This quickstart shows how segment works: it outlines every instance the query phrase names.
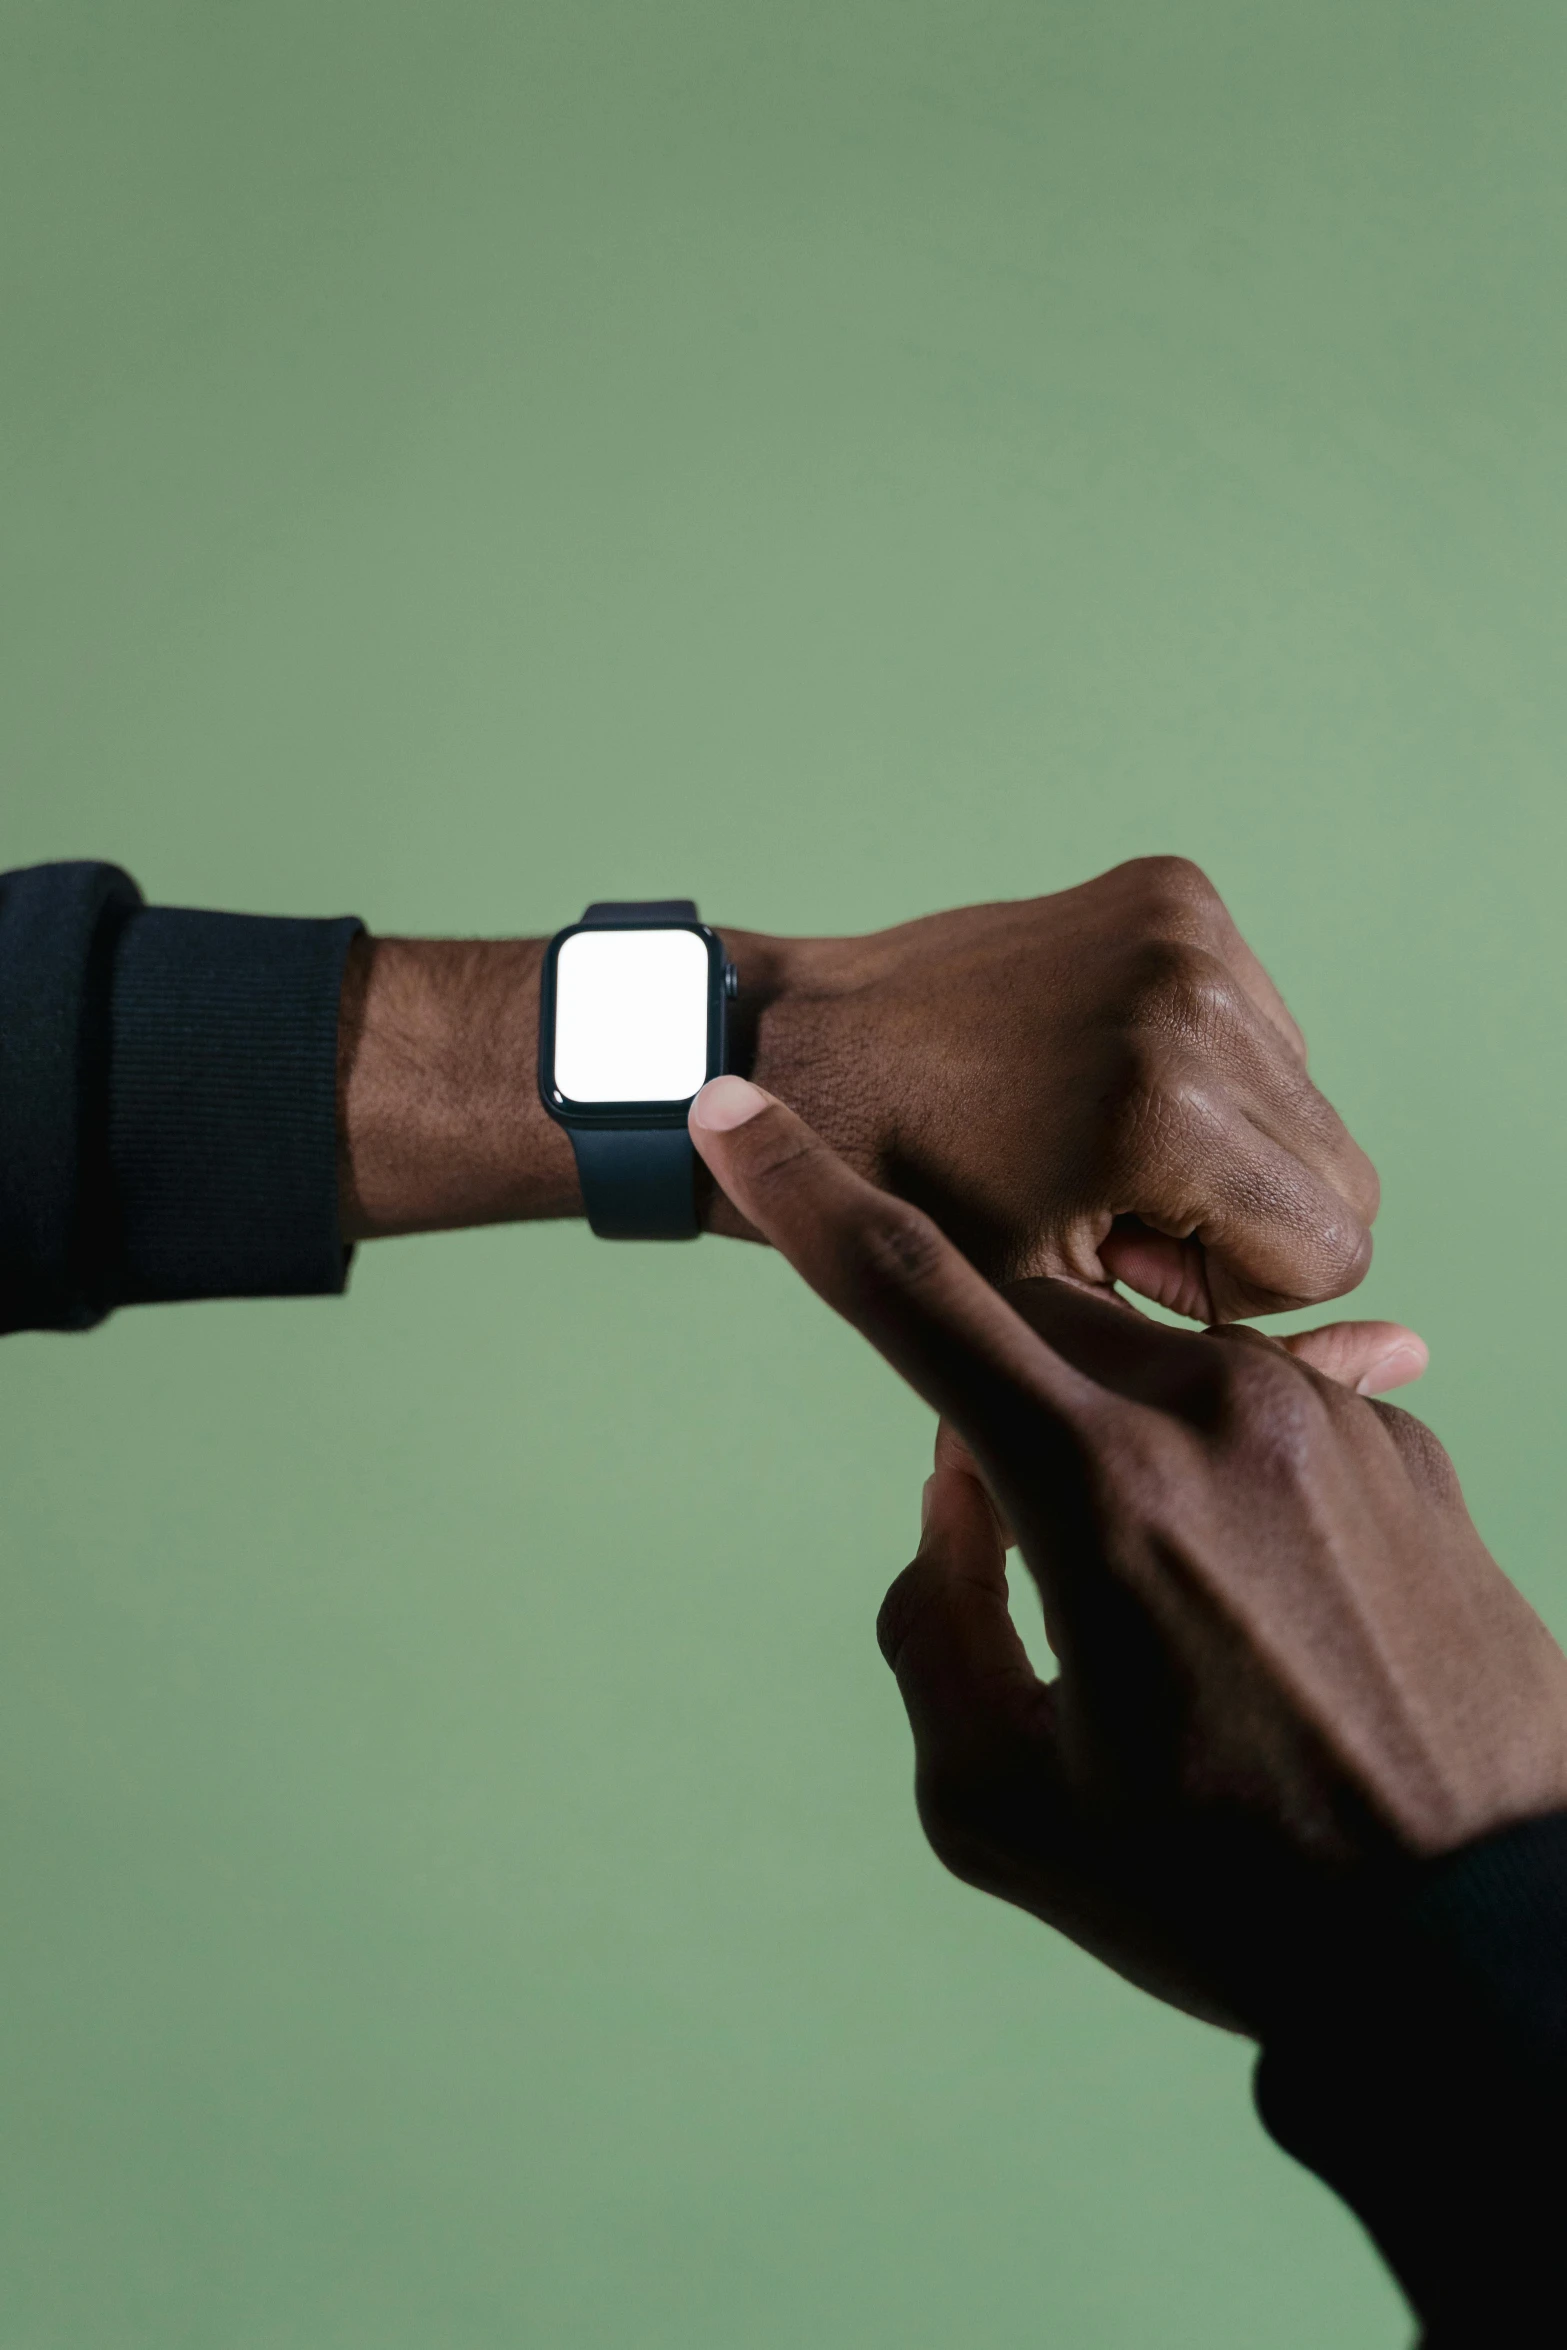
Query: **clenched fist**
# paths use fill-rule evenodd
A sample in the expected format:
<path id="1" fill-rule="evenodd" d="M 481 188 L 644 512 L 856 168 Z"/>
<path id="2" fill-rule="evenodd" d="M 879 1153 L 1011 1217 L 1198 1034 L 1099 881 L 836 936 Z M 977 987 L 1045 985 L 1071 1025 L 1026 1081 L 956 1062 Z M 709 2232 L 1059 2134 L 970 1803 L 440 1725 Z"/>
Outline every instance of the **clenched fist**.
<path id="1" fill-rule="evenodd" d="M 754 1081 L 788 1102 L 857 1173 L 925 1208 L 975 1264 L 995 1279 L 1053 1272 L 1107 1288 L 1117 1279 L 1169 1308 L 1211 1321 L 1319 1301 L 1353 1289 L 1368 1267 L 1379 1186 L 1372 1166 L 1308 1076 L 1302 1034 L 1204 874 L 1179 857 L 1139 859 L 1058 895 L 945 912 L 862 938 L 784 941 L 725 928 L 742 979 L 740 1036 Z M 714 1230 L 750 1229 L 722 1196 L 709 1210 Z"/>

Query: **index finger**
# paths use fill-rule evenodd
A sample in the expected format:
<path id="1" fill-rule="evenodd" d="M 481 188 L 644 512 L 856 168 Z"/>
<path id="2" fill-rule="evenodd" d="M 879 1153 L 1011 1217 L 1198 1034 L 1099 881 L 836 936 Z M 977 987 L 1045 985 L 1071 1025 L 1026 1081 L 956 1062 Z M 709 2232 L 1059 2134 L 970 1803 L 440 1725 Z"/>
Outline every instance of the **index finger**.
<path id="1" fill-rule="evenodd" d="M 1003 1472 L 1025 1464 L 1038 1471 L 1042 1439 L 1081 1440 L 1092 1424 L 1127 1408 L 1062 1359 L 977 1272 L 924 1213 L 855 1175 L 788 1107 L 747 1081 L 728 1075 L 711 1081 L 691 1104 L 691 1138 L 725 1193 L 826 1302 L 859 1330 L 926 1401 L 954 1422 L 979 1458 Z"/>

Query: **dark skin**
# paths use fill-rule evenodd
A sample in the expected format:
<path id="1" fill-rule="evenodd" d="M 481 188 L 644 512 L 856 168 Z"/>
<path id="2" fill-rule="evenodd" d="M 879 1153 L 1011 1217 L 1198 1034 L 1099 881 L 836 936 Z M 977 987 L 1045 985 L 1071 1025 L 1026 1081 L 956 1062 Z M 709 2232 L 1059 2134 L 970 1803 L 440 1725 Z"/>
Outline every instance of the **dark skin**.
<path id="1" fill-rule="evenodd" d="M 728 1198 L 943 1416 L 919 1555 L 887 1594 L 879 1632 L 913 1725 L 920 1815 L 936 1852 L 958 1876 L 1049 1921 L 1137 1984 L 1209 2021 L 1259 2035 L 1288 1995 L 1302 1940 L 1346 1893 L 1512 1822 L 1567 1808 L 1567 1659 L 1479 1540 L 1445 1451 L 1416 1419 L 1352 1392 L 1356 1341 L 1331 1332 L 1321 1361 L 1243 1328 L 1174 1331 L 1063 1280 L 1031 1280 L 1001 1295 L 919 1210 L 871 1186 L 780 1102 L 735 1078 L 719 1078 L 693 1104 L 692 1137 Z M 1047 1684 L 1035 1675 L 1008 1614 L 1004 1550 L 1014 1536 L 1040 1595 L 1060 1674 Z"/>
<path id="2" fill-rule="evenodd" d="M 1364 1277 L 1378 1195 L 1376 1172 L 1307 1075 L 1302 1035 L 1205 876 L 1181 858 L 1147 858 L 1050 897 L 958 910 L 857 939 L 786 939 L 722 927 L 742 984 L 733 1022 L 738 1066 L 799 1110 L 856 1172 L 926 1209 L 990 1277 L 1062 1274 L 1109 1293 L 1116 1280 L 1193 1317 L 1222 1320 L 1339 1296 Z M 542 941 L 361 940 L 351 956 L 341 1024 L 342 1203 L 347 1238 L 583 1212 L 568 1138 L 543 1112 L 534 1085 Z M 718 1187 L 709 1188 L 703 1213 L 708 1229 L 755 1239 L 759 1229 Z"/>

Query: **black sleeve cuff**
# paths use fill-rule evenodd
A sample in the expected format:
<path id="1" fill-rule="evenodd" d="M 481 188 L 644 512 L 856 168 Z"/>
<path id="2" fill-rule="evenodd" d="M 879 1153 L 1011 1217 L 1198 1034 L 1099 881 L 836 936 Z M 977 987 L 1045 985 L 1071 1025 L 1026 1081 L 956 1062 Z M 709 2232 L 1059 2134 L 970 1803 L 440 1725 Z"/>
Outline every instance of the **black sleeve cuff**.
<path id="1" fill-rule="evenodd" d="M 110 974 L 119 927 L 142 902 L 131 877 L 108 864 L 79 862 L 0 873 L 0 1332 L 31 1328 L 80 1329 L 98 1321 L 107 1307 L 111 1277 L 106 1142 Z"/>
<path id="2" fill-rule="evenodd" d="M 341 1290 L 348 1261 L 339 1228 L 336 1114 L 337 1029 L 344 961 L 357 921 L 269 919 L 143 906 L 134 882 L 110 865 L 54 865 L 0 876 L 0 1329 L 85 1329 L 119 1303 Z"/>
<path id="3" fill-rule="evenodd" d="M 344 960 L 358 922 L 274 919 L 165 908 L 142 908 L 124 922 L 115 958 L 110 1011 L 108 1154 L 119 1228 L 119 1302 L 338 1292 L 345 1284 L 347 1261 L 339 1226 L 336 1115 L 337 1033 Z"/>
<path id="4" fill-rule="evenodd" d="M 1367 2226 L 1425 2324 L 1428 2350 L 1567 2340 L 1567 1814 L 1525 1822 L 1413 1871 L 1398 1889 L 1337 1936 L 1291 2019 L 1267 2036 L 1257 2075 L 1258 2110 L 1274 2138 L 1342 2195 Z"/>

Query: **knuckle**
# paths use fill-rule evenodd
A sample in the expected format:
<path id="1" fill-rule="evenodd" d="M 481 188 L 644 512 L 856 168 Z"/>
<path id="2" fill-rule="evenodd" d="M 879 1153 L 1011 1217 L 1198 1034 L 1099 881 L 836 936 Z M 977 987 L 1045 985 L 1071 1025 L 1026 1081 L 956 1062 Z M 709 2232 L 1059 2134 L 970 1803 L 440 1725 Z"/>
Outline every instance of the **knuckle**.
<path id="1" fill-rule="evenodd" d="M 1449 1454 L 1432 1430 L 1412 1413 L 1378 1398 L 1370 1398 L 1370 1408 L 1391 1439 L 1412 1481 L 1437 1501 L 1450 1504 L 1462 1502 L 1460 1479 Z"/>
<path id="2" fill-rule="evenodd" d="M 947 1246 L 933 1222 L 920 1210 L 884 1195 L 864 1215 L 853 1238 L 860 1277 L 871 1290 L 902 1293 L 929 1285 L 936 1277 L 945 1259 Z"/>
<path id="3" fill-rule="evenodd" d="M 750 1189 L 762 1199 L 776 1198 L 796 1185 L 812 1161 L 820 1156 L 821 1145 L 806 1132 L 782 1133 L 762 1131 L 757 1133 L 752 1153 L 745 1161 L 745 1180 Z M 769 1121 L 758 1121 L 759 1128 L 768 1125 Z"/>
<path id="4" fill-rule="evenodd" d="M 1223 1343 L 1213 1377 L 1212 1403 L 1219 1442 L 1243 1454 L 1248 1472 L 1278 1483 L 1296 1483 L 1319 1458 L 1332 1430 L 1332 1409 L 1324 1389 L 1287 1356 Z"/>
<path id="5" fill-rule="evenodd" d="M 1259 1072 L 1263 1092 L 1273 1108 L 1280 1137 L 1289 1148 L 1307 1153 L 1326 1170 L 1327 1177 L 1361 1226 L 1374 1222 L 1380 1203 L 1380 1180 L 1372 1161 L 1355 1141 L 1336 1108 L 1304 1072 L 1272 1058 Z"/>
<path id="6" fill-rule="evenodd" d="M 1275 1089 L 1278 1104 L 1277 1127 L 1281 1141 L 1297 1155 L 1310 1158 L 1359 1223 L 1370 1224 L 1375 1214 L 1381 1190 L 1374 1171 L 1328 1099 L 1309 1084 L 1297 1093 L 1282 1084 Z"/>
<path id="7" fill-rule="evenodd" d="M 1177 1045 L 1209 1052 L 1237 1027 L 1237 984 L 1221 957 L 1188 939 L 1156 936 L 1140 940 L 1131 952 L 1124 982 L 1123 1017 L 1127 1030 L 1162 1053 Z"/>
<path id="8" fill-rule="evenodd" d="M 1114 1079 L 1104 1088 L 1098 1106 L 1096 1155 L 1112 1168 L 1139 1162 L 1147 1155 L 1169 1116 L 1165 1091 L 1147 1053 L 1135 1045 L 1123 1052 Z"/>
<path id="9" fill-rule="evenodd" d="M 1097 1123 L 1098 1149 L 1107 1171 L 1121 1171 L 1184 1159 L 1193 1138 L 1213 1118 L 1202 1082 L 1187 1050 L 1175 1046 L 1169 1036 L 1145 1027 L 1124 1037 L 1114 1072 L 1100 1094 Z"/>
<path id="10" fill-rule="evenodd" d="M 1329 1300 L 1357 1287 L 1369 1268 L 1373 1245 L 1370 1231 L 1346 1196 L 1302 1159 L 1252 1139 L 1248 1148 L 1220 1150 L 1214 1161 L 1215 1193 L 1230 1232 L 1267 1236 L 1267 1276 L 1258 1289 L 1267 1291 L 1270 1302 L 1252 1310 L 1277 1310 Z"/>
<path id="11" fill-rule="evenodd" d="M 1324 1299 L 1342 1295 L 1358 1286 L 1368 1273 L 1374 1249 L 1371 1231 L 1354 1214 L 1329 1215 L 1315 1234 L 1314 1249 L 1317 1277 L 1314 1297 Z"/>
<path id="12" fill-rule="evenodd" d="M 1143 902 L 1151 911 L 1189 920 L 1193 915 L 1206 916 L 1223 905 L 1218 892 L 1202 868 L 1191 859 L 1179 854 L 1159 853 L 1132 860 L 1124 870 L 1133 878 Z"/>

